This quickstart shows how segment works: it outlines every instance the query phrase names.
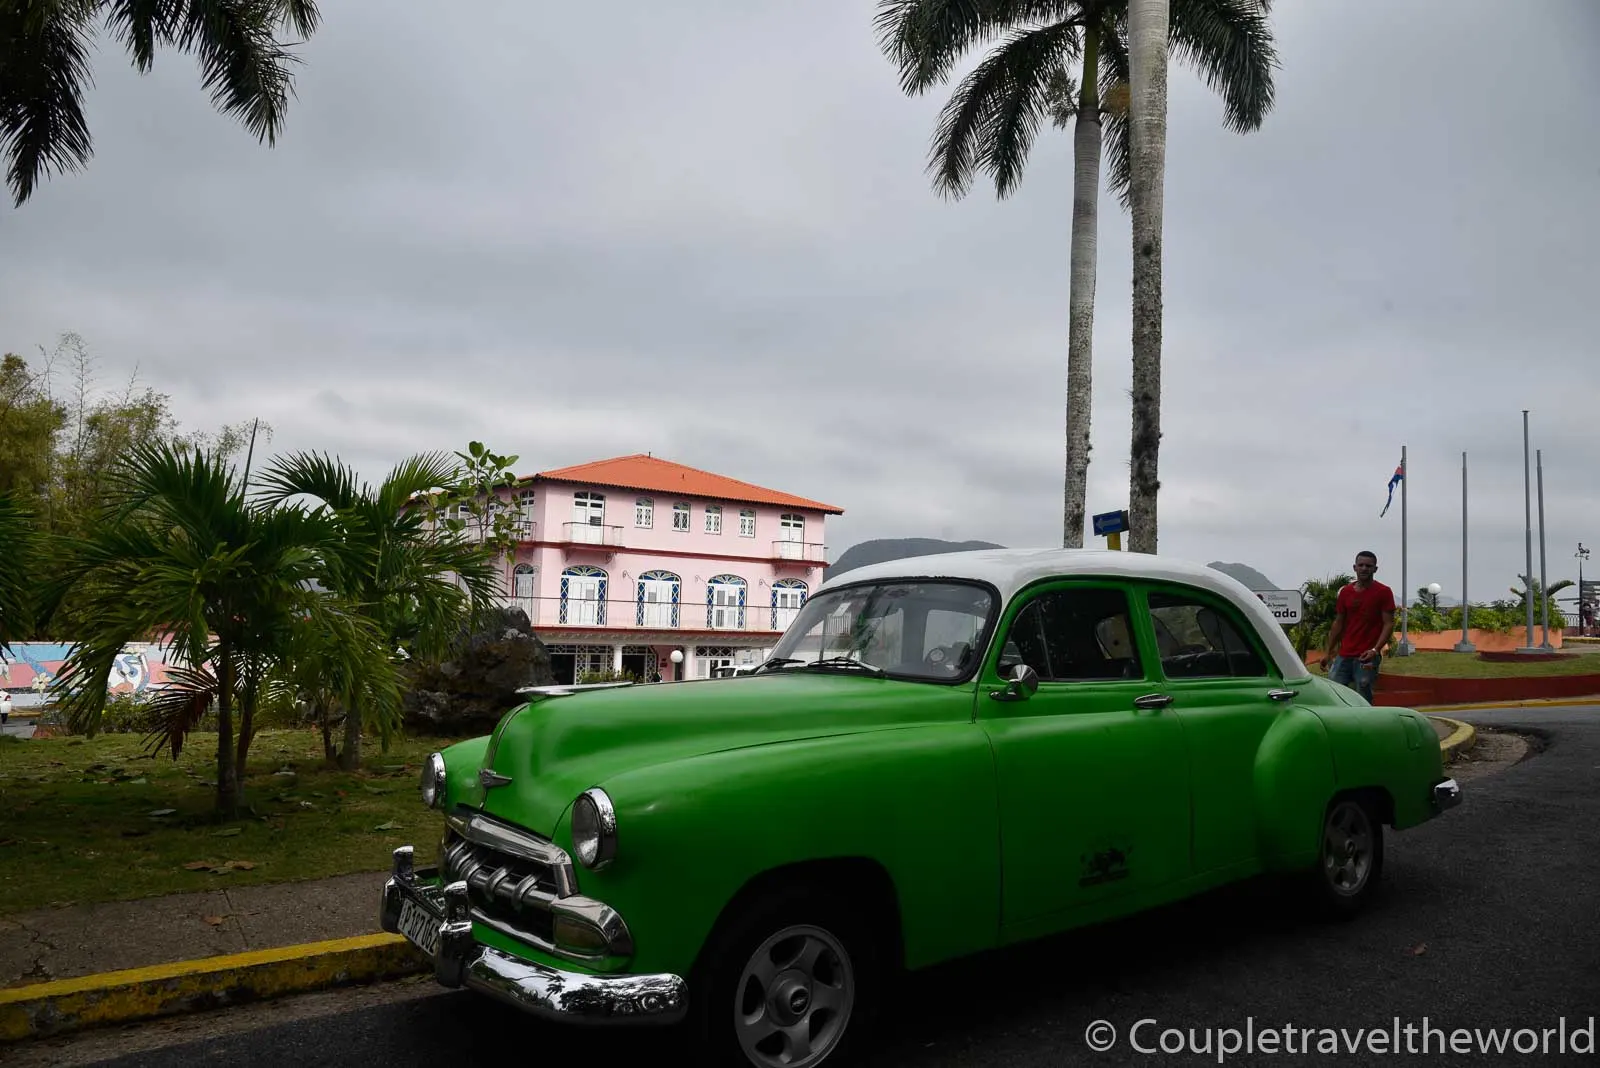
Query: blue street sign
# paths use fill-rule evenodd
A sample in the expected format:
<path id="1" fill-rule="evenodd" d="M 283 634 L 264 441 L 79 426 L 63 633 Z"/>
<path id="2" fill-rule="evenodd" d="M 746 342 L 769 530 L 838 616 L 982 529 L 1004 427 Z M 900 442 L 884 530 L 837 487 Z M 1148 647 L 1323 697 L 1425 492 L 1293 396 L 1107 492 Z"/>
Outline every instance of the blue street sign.
<path id="1" fill-rule="evenodd" d="M 1128 530 L 1128 510 L 1122 510 L 1094 515 L 1092 519 L 1094 536 L 1103 536 Z"/>

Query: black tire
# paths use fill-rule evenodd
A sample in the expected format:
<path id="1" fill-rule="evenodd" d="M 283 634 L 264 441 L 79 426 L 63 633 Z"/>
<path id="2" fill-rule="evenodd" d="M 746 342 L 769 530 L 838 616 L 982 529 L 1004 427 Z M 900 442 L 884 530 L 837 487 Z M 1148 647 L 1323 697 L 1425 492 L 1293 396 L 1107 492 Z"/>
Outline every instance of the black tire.
<path id="1" fill-rule="evenodd" d="M 746 1068 L 770 1068 L 781 1062 L 749 1053 L 744 1046 L 755 1030 L 770 1030 L 772 1024 L 804 1019 L 819 1057 L 786 1061 L 794 1068 L 840 1068 L 852 1062 L 868 1040 L 883 1003 L 884 964 L 881 937 L 876 937 L 869 918 L 814 890 L 796 886 L 740 904 L 717 926 L 691 979 L 688 1031 L 700 1064 Z M 759 982 L 746 976 L 746 969 L 765 948 L 779 963 L 763 999 Z M 781 963 L 800 945 L 819 950 L 817 966 L 808 978 L 802 969 L 781 967 Z M 736 1005 L 759 1008 L 767 1027 L 740 1028 Z M 840 1012 L 825 1003 L 844 996 Z M 781 943 L 769 946 L 771 940 L 788 932 Z M 781 1035 L 768 1035 L 769 1040 L 783 1041 Z"/>
<path id="2" fill-rule="evenodd" d="M 1334 797 L 1325 811 L 1319 839 L 1319 855 L 1317 865 L 1306 874 L 1313 905 L 1322 916 L 1335 920 L 1348 920 L 1360 913 L 1375 894 L 1381 880 L 1384 863 L 1384 828 L 1380 811 L 1369 798 L 1355 793 Z"/>

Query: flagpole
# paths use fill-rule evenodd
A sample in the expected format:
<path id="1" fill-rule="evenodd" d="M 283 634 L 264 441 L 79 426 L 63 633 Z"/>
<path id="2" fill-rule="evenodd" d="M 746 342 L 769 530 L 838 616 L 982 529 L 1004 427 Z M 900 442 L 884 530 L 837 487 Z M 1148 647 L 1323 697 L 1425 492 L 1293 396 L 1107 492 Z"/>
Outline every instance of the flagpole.
<path id="1" fill-rule="evenodd" d="M 1546 571 L 1546 555 L 1542 457 L 1542 449 L 1536 452 L 1538 489 L 1539 541 L 1539 592 L 1542 634 L 1541 649 L 1548 651 L 1554 649 L 1549 640 L 1549 598 Z"/>
<path id="2" fill-rule="evenodd" d="M 1401 582 L 1402 588 L 1400 597 L 1401 617 L 1401 638 L 1396 650 L 1396 656 L 1409 656 L 1414 651 L 1408 639 L 1409 593 L 1407 566 L 1407 492 L 1408 486 L 1407 447 L 1403 444 L 1401 464 L 1402 517 L 1401 556 Z"/>
<path id="3" fill-rule="evenodd" d="M 1525 554 L 1526 558 L 1524 580 L 1525 595 L 1526 633 L 1526 644 L 1516 651 L 1522 653 L 1538 652 L 1533 641 L 1534 618 L 1533 597 L 1531 475 L 1530 469 L 1528 418 L 1528 409 L 1523 409 L 1525 508 Z"/>

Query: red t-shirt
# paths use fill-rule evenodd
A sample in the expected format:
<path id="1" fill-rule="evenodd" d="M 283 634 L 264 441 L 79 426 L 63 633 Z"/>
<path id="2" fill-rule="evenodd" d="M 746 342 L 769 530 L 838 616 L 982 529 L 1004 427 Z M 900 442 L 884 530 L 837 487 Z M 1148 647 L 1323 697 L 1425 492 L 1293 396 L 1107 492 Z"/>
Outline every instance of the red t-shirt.
<path id="1" fill-rule="evenodd" d="M 1340 656 L 1355 657 L 1377 645 L 1385 636 L 1383 625 L 1383 613 L 1397 609 L 1393 591 L 1383 583 L 1373 580 L 1364 591 L 1353 582 L 1344 586 L 1337 595 L 1336 612 L 1346 617 L 1337 652 Z"/>

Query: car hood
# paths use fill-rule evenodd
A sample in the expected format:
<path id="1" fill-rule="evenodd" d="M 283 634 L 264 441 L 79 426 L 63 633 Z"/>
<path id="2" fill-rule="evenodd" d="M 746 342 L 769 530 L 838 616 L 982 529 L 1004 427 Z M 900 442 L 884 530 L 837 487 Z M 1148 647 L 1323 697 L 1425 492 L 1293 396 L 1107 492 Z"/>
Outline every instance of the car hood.
<path id="1" fill-rule="evenodd" d="M 621 772 L 660 763 L 739 748 L 903 726 L 931 718 L 936 708 L 948 713 L 952 706 L 944 701 L 929 701 L 930 690 L 947 698 L 953 696 L 946 686 L 849 674 L 781 673 L 591 690 L 537 700 L 507 713 L 491 738 L 481 764 L 511 781 L 488 790 L 474 789 L 468 801 L 488 814 L 548 835 L 577 794 Z"/>

